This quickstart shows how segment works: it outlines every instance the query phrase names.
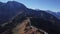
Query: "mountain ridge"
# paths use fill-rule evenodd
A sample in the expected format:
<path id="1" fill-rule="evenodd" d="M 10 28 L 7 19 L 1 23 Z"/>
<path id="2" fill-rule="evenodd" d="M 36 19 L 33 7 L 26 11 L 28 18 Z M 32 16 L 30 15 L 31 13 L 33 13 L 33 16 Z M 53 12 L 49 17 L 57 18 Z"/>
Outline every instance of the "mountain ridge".
<path id="1" fill-rule="evenodd" d="M 4 31 L 5 29 L 4 28 L 8 29 L 8 28 L 11 28 L 11 27 L 13 28 L 13 26 L 16 26 L 17 23 L 19 24 L 22 21 L 27 17 L 30 18 L 31 21 L 31 25 L 35 26 L 36 27 L 40 29 L 40 28 L 46 31 L 46 32 L 48 32 L 49 34 L 59 34 L 60 33 L 60 20 L 58 19 L 53 15 L 45 11 L 42 10 L 33 10 L 33 9 L 30 9 L 24 6 L 24 5 L 19 3 L 19 2 L 16 2 L 16 1 L 10 1 L 6 3 L 4 5 L 3 4 L 1 4 L 2 5 L 2 7 L 0 6 L 0 12 L 1 14 L 0 14 L 0 18 L 1 20 L 0 21 L 2 22 L 0 24 L 2 23 L 2 24 L 7 23 L 7 24 L 5 24 L 5 26 L 1 26 L 2 27 L 0 30 Z M 9 18 L 13 20 L 9 20 Z M 12 17 L 15 16 L 15 17 Z M 6 21 L 3 21 L 6 20 Z M 23 12 L 21 13 L 21 12 Z M 18 14 L 18 13 L 20 13 Z M 16 15 L 18 15 L 16 16 Z M 11 26 L 9 27 L 9 26 Z M 31 18 L 30 17 L 31 17 Z M 12 18 L 13 18 L 13 19 Z M 10 22 L 11 21 L 11 22 Z M 2 29 L 3 28 L 3 29 Z M 51 33 L 50 33 L 51 32 Z"/>

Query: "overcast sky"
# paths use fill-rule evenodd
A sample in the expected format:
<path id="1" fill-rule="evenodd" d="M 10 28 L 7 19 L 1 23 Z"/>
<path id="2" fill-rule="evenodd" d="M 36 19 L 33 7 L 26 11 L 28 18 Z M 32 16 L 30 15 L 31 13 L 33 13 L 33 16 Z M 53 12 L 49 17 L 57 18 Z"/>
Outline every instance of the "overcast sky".
<path id="1" fill-rule="evenodd" d="M 30 8 L 35 9 L 46 10 L 50 10 L 55 12 L 60 11 L 60 0 L 14 0 L 15 1 L 22 3 L 27 7 Z M 13 1 L 13 0 L 0 0 L 0 2 L 2 2 Z"/>

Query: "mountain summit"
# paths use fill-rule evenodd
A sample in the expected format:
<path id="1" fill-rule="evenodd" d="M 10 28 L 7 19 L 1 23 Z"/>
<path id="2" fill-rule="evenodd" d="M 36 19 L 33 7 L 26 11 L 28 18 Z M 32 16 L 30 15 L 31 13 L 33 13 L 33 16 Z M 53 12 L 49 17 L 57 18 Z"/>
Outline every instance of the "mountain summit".
<path id="1" fill-rule="evenodd" d="M 25 11 L 27 9 L 25 5 L 21 3 L 14 1 L 7 1 L 9 2 L 5 3 L 0 2 L 0 24 L 5 22 L 12 18 L 12 17 L 16 15 L 22 11 Z"/>

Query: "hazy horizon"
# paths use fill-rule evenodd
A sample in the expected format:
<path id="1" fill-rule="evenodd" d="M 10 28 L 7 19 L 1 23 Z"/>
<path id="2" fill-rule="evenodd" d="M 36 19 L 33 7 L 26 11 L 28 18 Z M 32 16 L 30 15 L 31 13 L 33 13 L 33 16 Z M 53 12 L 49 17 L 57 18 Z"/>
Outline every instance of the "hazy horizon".
<path id="1" fill-rule="evenodd" d="M 25 5 L 26 7 L 34 9 L 46 10 L 50 10 L 54 12 L 58 12 L 56 11 L 60 12 L 60 3 L 59 5 L 60 1 L 60 0 L 14 0 L 15 1 L 19 2 Z M 0 2 L 2 2 L 13 1 L 13 0 L 0 0 Z"/>

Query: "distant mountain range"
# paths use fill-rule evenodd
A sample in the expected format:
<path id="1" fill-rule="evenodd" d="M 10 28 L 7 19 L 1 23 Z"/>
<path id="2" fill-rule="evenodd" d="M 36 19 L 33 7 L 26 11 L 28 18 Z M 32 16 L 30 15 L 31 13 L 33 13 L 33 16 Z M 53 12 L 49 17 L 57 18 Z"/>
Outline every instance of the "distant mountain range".
<path id="1" fill-rule="evenodd" d="M 13 23 L 17 22 L 17 23 L 20 22 L 21 19 L 26 17 L 29 17 L 31 21 L 31 25 L 35 26 L 36 27 L 40 29 L 40 28 L 48 32 L 48 33 L 51 32 L 50 34 L 60 34 L 60 12 L 57 12 L 57 13 L 51 11 L 44 11 L 44 10 L 34 10 L 34 9 L 30 9 L 26 7 L 24 4 L 15 1 L 8 1 L 7 3 L 2 3 L 2 2 L 0 2 L 0 25 L 2 27 L 1 25 L 6 24 L 6 23 L 9 24 L 9 21 L 11 21 L 13 19 L 14 22 Z M 1 28 L 0 29 L 2 30 Z M 13 18 L 14 18 L 14 19 Z M 13 26 L 13 25 L 12 25 Z M 7 27 L 8 28 L 8 27 Z"/>
<path id="2" fill-rule="evenodd" d="M 45 11 L 53 15 L 57 18 L 60 19 L 60 12 L 54 12 L 49 10 Z"/>

